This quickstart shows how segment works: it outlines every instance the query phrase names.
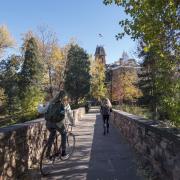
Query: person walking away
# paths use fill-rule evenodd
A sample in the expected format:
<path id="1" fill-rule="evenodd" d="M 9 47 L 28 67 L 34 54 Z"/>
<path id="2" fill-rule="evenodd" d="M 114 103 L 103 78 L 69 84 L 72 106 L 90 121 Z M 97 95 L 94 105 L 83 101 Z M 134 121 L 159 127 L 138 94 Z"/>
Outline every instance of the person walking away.
<path id="1" fill-rule="evenodd" d="M 104 98 L 106 99 L 103 99 L 100 110 L 103 120 L 103 123 L 104 131 L 103 133 L 105 136 L 106 132 L 109 133 L 109 120 L 110 114 L 112 110 L 112 106 L 110 100 L 108 98 Z"/>

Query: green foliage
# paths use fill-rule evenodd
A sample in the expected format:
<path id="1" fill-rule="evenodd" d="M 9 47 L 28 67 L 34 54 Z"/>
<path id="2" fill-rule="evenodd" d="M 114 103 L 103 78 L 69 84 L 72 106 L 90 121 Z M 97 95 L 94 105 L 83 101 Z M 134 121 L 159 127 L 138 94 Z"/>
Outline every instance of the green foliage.
<path id="1" fill-rule="evenodd" d="M 157 1 L 151 0 L 148 1 L 144 0 L 140 1 L 134 0 L 129 1 L 123 0 L 104 0 L 105 5 L 109 4 L 113 3 L 113 2 L 118 5 L 124 7 L 125 12 L 131 17 L 123 20 L 121 20 L 119 24 L 124 28 L 124 32 L 121 33 L 117 35 L 117 38 L 121 38 L 126 34 L 130 35 L 133 39 L 143 38 L 144 42 L 148 42 L 147 47 L 153 45 L 152 40 L 156 45 L 158 41 L 161 41 L 160 36 L 160 34 L 164 34 L 169 40 L 177 42 L 178 36 L 178 30 L 180 25 L 179 22 L 179 5 L 178 1 L 168 0 Z M 173 45 L 170 41 L 169 44 Z"/>
<path id="2" fill-rule="evenodd" d="M 23 63 L 21 72 L 19 74 L 19 82 L 20 92 L 19 96 L 21 101 L 21 108 L 22 114 L 29 116 L 27 117 L 35 116 L 37 113 L 37 107 L 38 103 L 43 101 L 44 97 L 44 93 L 41 90 L 40 85 L 42 77 L 42 72 L 43 70 L 40 61 L 39 53 L 37 45 L 35 38 L 31 37 L 29 38 L 31 39 L 27 39 L 24 45 L 23 49 L 25 50 L 24 61 Z"/>
<path id="3" fill-rule="evenodd" d="M 169 56 L 163 56 L 165 57 L 160 60 L 162 61 L 158 61 L 159 65 L 158 66 L 161 72 L 159 74 L 157 78 L 157 87 L 160 93 L 161 93 L 160 100 L 160 107 L 159 112 L 162 114 L 167 114 L 166 119 L 170 119 L 173 123 L 177 125 L 180 124 L 180 77 L 179 79 L 180 74 L 177 71 L 178 65 L 177 67 L 176 62 L 174 58 Z M 168 60 L 166 59 L 167 57 L 168 59 Z"/>
<path id="4" fill-rule="evenodd" d="M 33 115 L 37 114 L 37 108 L 38 104 L 44 100 L 44 94 L 39 87 L 35 86 L 32 86 L 28 87 L 24 93 L 24 97 L 22 101 L 21 100 L 22 110 L 23 114 L 28 113 L 32 114 Z"/>
<path id="5" fill-rule="evenodd" d="M 19 85 L 21 89 L 26 89 L 26 87 L 28 87 L 32 85 L 35 85 L 39 83 L 42 77 L 42 67 L 40 63 L 40 58 L 37 44 L 35 38 L 31 37 L 32 38 L 25 40 L 28 41 L 23 44 L 26 46 L 22 48 L 25 50 L 24 58 L 24 62 L 22 66 L 22 69 L 19 75 L 20 78 Z"/>
<path id="6" fill-rule="evenodd" d="M 20 68 L 21 61 L 21 57 L 13 55 L 12 56 L 5 61 L 6 60 L 1 61 L 0 67 L 1 71 L 0 78 L 0 87 L 4 89 L 4 93 L 6 97 L 6 104 L 8 112 L 11 114 L 15 111 L 19 110 L 20 106 L 20 101 L 18 96 L 19 92 L 18 81 L 18 76 L 17 72 Z"/>
<path id="7" fill-rule="evenodd" d="M 90 83 L 90 76 L 89 74 L 90 64 L 87 53 L 81 48 L 77 45 L 72 45 L 68 52 L 67 59 L 67 68 L 65 80 L 65 89 L 68 93 L 70 95 L 71 99 L 75 101 L 76 105 L 80 99 L 85 97 L 89 93 Z"/>
<path id="8" fill-rule="evenodd" d="M 167 0 L 157 1 L 150 0 L 148 1 L 143 0 L 141 1 L 131 0 L 133 1 L 119 0 L 104 0 L 104 3 L 107 4 L 115 3 L 120 6 L 124 7 L 125 11 L 130 17 L 119 22 L 119 24 L 124 28 L 124 32 L 118 34 L 116 39 L 121 38 L 126 34 L 129 35 L 134 39 L 138 39 L 140 43 L 139 46 L 139 55 L 145 59 L 143 63 L 147 66 L 146 72 L 144 84 L 144 95 L 149 95 L 154 98 L 151 103 L 156 114 L 158 114 L 158 119 L 168 119 L 175 123 L 175 124 L 179 124 L 180 111 L 179 110 L 180 88 L 179 73 L 178 68 L 179 70 L 180 54 L 179 55 L 180 47 L 179 34 L 180 24 L 180 6 L 178 1 Z M 149 59 L 146 57 L 150 53 Z M 147 83 L 149 79 L 150 85 Z"/>
<path id="9" fill-rule="evenodd" d="M 148 51 L 150 52 L 144 52 L 143 54 L 144 60 L 141 65 L 142 66 L 142 70 L 140 74 L 139 73 L 140 82 L 139 80 L 139 85 L 143 93 L 143 97 L 141 97 L 141 103 L 142 103 L 148 106 L 153 113 L 154 117 L 152 118 L 157 119 L 157 105 L 159 104 L 160 98 L 160 92 L 158 91 L 157 84 L 157 74 L 158 76 L 157 69 L 158 69 L 157 64 L 155 58 L 155 51 L 152 49 Z"/>
<path id="10" fill-rule="evenodd" d="M 152 118 L 152 114 L 150 110 L 146 107 L 142 107 L 134 105 L 120 104 L 122 105 L 119 105 L 113 106 L 113 108 L 127 112 L 133 114 L 144 117 L 145 118 L 150 119 Z"/>
<path id="11" fill-rule="evenodd" d="M 6 106 L 7 112 L 9 115 L 13 115 L 14 118 L 11 123 L 16 122 L 20 120 L 28 120 L 36 116 L 37 116 L 37 106 L 39 102 L 43 100 L 44 96 L 40 88 L 38 83 L 40 83 L 40 68 L 38 60 L 38 56 L 37 47 L 34 40 L 30 39 L 27 43 L 25 49 L 26 49 L 24 62 L 23 63 L 22 57 L 13 55 L 14 56 L 12 56 L 6 60 L 1 61 L 0 66 L 0 87 L 4 89 L 4 93 L 6 97 Z M 21 68 L 22 65 L 22 70 Z"/>

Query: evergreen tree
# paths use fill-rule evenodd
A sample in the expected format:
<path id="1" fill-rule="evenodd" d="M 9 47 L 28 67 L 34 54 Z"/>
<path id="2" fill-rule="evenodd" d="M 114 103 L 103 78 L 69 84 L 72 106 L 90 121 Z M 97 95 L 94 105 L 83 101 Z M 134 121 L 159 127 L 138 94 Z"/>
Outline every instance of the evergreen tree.
<path id="1" fill-rule="evenodd" d="M 156 119 L 158 118 L 158 113 L 157 115 L 160 94 L 158 92 L 157 85 L 156 87 L 157 81 L 156 82 L 157 74 L 157 70 L 156 61 L 153 52 L 153 50 L 150 51 L 145 53 L 143 50 L 140 55 L 144 58 L 144 59 L 141 65 L 142 69 L 140 74 L 139 72 L 139 86 L 142 91 L 143 95 L 140 99 L 140 103 L 144 105 L 147 105 L 149 108 L 153 113 L 153 118 Z"/>
<path id="2" fill-rule="evenodd" d="M 68 50 L 67 61 L 67 68 L 65 80 L 65 89 L 69 94 L 71 97 L 75 102 L 77 104 L 80 99 L 82 99 L 88 95 L 90 87 L 90 76 L 89 72 L 90 68 L 90 64 L 88 56 L 88 54 L 84 51 L 85 50 L 77 45 L 72 45 L 69 51 Z"/>
<path id="3" fill-rule="evenodd" d="M 21 103 L 23 114 L 30 116 L 34 116 L 37 112 L 37 106 L 39 102 L 43 100 L 44 96 L 42 92 L 41 87 L 42 74 L 43 69 L 40 62 L 40 58 L 37 44 L 35 38 L 31 37 L 30 38 L 30 39 L 25 40 L 23 49 L 24 49 L 25 54 L 24 55 L 24 60 L 21 71 L 19 74 L 20 82 L 19 80 L 20 93 Z"/>
<path id="4" fill-rule="evenodd" d="M 22 57 L 13 55 L 6 60 L 1 61 L 0 66 L 0 87 L 4 90 L 4 94 L 6 98 L 6 109 L 7 109 L 9 114 L 13 114 L 16 111 L 20 109 L 20 103 L 18 95 L 19 94 L 18 79 L 18 74 L 17 72 L 19 71 L 21 62 L 22 61 Z"/>
<path id="5" fill-rule="evenodd" d="M 20 80 L 19 84 L 21 89 L 26 89 L 26 87 L 28 87 L 32 85 L 36 85 L 40 82 L 41 78 L 42 71 L 42 67 L 40 63 L 38 47 L 36 42 L 35 38 L 31 37 L 30 39 L 25 40 L 24 45 L 26 47 L 23 47 L 25 53 L 24 56 L 24 62 L 22 66 L 22 69 L 20 73 Z"/>
<path id="6" fill-rule="evenodd" d="M 153 96 L 155 99 L 156 104 L 157 102 L 156 108 L 159 114 L 160 114 L 159 118 L 171 120 L 175 125 L 180 124 L 180 82 L 179 74 L 178 69 L 179 68 L 180 56 L 179 52 L 180 50 L 179 35 L 180 23 L 179 2 L 170 0 L 164 1 L 157 1 L 155 4 L 154 1 L 141 1 L 133 0 L 129 1 L 113 0 L 104 0 L 104 3 L 107 4 L 115 3 L 120 6 L 124 7 L 125 11 L 130 17 L 123 20 L 119 23 L 124 30 L 124 31 L 116 36 L 118 38 L 122 38 L 125 34 L 130 35 L 132 39 L 136 39 L 140 41 L 140 49 L 146 53 L 151 53 L 151 61 L 153 62 L 153 66 L 149 66 L 151 74 L 149 79 L 154 83 L 151 92 L 153 92 Z M 146 59 L 146 54 L 143 58 Z M 150 76 L 147 74 L 148 78 Z"/>

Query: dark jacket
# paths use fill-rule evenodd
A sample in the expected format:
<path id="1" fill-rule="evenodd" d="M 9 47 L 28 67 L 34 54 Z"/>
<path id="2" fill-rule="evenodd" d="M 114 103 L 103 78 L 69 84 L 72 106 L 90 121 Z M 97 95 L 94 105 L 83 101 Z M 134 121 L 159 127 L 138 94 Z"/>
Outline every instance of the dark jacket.
<path id="1" fill-rule="evenodd" d="M 112 108 L 111 108 L 107 106 L 101 106 L 101 107 L 100 111 L 102 115 L 110 115 L 111 111 L 112 113 Z"/>

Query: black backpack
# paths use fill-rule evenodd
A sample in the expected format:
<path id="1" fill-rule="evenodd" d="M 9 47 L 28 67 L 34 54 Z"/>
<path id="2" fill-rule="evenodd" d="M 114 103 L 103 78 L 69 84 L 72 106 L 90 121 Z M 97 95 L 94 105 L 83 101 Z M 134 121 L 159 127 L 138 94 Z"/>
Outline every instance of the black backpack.
<path id="1" fill-rule="evenodd" d="M 61 121 L 63 120 L 65 116 L 65 112 L 64 105 L 62 103 L 58 102 L 54 103 L 51 103 L 48 108 L 46 113 L 45 114 L 45 120 L 47 120 L 47 121 L 56 123 Z"/>
<path id="2" fill-rule="evenodd" d="M 112 111 L 110 107 L 106 106 L 102 106 L 101 109 L 102 116 L 103 115 L 110 115 L 111 110 Z"/>

